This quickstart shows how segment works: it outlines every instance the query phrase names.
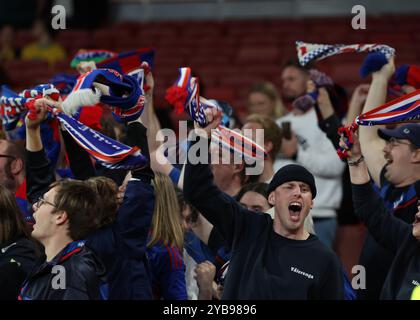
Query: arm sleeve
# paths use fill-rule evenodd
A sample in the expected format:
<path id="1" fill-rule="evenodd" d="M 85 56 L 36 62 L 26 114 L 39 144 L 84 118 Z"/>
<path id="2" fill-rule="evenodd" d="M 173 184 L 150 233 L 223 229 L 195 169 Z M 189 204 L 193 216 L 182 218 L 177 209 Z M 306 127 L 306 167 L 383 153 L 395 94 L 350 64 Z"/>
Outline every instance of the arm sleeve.
<path id="1" fill-rule="evenodd" d="M 44 149 L 34 152 L 26 150 L 26 165 L 27 193 L 27 198 L 30 203 L 33 203 L 36 199 L 44 194 L 48 189 L 50 184 L 54 182 L 55 180 L 54 172 L 50 162 L 45 153 Z"/>
<path id="2" fill-rule="evenodd" d="M 142 256 L 146 253 L 147 238 L 148 232 L 151 224 L 155 200 L 154 189 L 150 183 L 153 177 L 153 173 L 148 164 L 146 167 L 132 172 L 132 177 L 127 186 L 123 203 L 119 209 L 117 214 L 117 218 L 113 226 L 116 236 L 122 240 L 128 253 L 134 257 Z M 128 136 L 131 141 L 141 148 L 143 155 L 150 159 L 148 150 L 146 129 L 141 123 L 134 123 L 129 125 L 128 130 Z"/>
<path id="3" fill-rule="evenodd" d="M 326 134 L 328 139 L 330 140 L 336 150 L 339 148 L 339 143 L 340 137 L 337 132 L 339 128 L 341 125 L 339 120 L 336 114 L 335 113 L 329 117 L 325 119 L 320 121 L 319 126 Z"/>
<path id="4" fill-rule="evenodd" d="M 210 233 L 208 241 L 208 247 L 212 252 L 216 256 L 219 250 L 219 249 L 225 246 L 225 242 L 222 236 L 219 231 L 215 228 L 213 227 Z"/>
<path id="5" fill-rule="evenodd" d="M 197 163 L 192 165 L 190 157 L 195 151 L 204 150 L 208 153 L 208 148 L 209 140 L 201 138 L 191 143 L 189 147 L 184 179 L 184 187 L 183 191 L 186 199 L 188 201 L 201 212 L 204 217 L 217 228 L 229 247 L 232 248 L 235 236 L 239 235 L 244 227 L 245 220 L 251 213 L 236 202 L 236 200 L 221 191 L 213 182 L 213 175 L 208 164 Z M 198 159 L 202 159 L 202 155 L 198 155 Z M 209 164 L 208 157 L 205 161 Z"/>
<path id="6" fill-rule="evenodd" d="M 370 182 L 369 183 L 358 185 L 352 184 L 353 197 L 353 201 L 356 215 L 364 222 L 370 232 L 377 242 L 385 248 L 395 253 L 398 249 L 400 244 L 411 230 L 411 226 L 393 216 L 391 212 L 385 207 L 383 201 L 373 189 Z"/>
<path id="7" fill-rule="evenodd" d="M 67 154 L 69 161 L 71 170 L 75 178 L 79 180 L 85 180 L 96 175 L 94 167 L 90 157 L 88 153 L 82 148 L 77 144 L 67 131 L 61 130 L 62 136 L 65 143 Z"/>

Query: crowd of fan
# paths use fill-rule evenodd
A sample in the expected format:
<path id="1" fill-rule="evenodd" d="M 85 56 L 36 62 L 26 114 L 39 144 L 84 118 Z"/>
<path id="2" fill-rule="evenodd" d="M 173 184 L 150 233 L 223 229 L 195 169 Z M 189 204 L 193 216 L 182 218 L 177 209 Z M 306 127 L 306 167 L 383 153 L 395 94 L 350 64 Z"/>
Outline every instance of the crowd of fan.
<path id="1" fill-rule="evenodd" d="M 324 74 L 291 62 L 278 71 L 282 81 L 281 95 L 271 83 L 257 83 L 249 90 L 248 103 L 249 115 L 240 129 L 264 129 L 264 147 L 268 154 L 261 175 L 246 175 L 246 163 L 193 164 L 187 156 L 185 164 L 158 161 L 166 152 L 156 137 L 161 127 L 153 105 L 154 78 L 150 72 L 146 77 L 147 90 L 145 112 L 137 119 L 118 127 L 124 134 L 114 132 L 113 136 L 132 146 L 138 146 L 151 165 L 131 171 L 103 169 L 72 139 L 63 127 L 58 130 L 61 142 L 60 161 L 53 161 L 49 158 L 41 136 L 41 124 L 47 117 L 47 97 L 35 101 L 36 117 L 25 119 L 26 140 L 13 141 L 9 132 L 0 144 L 0 298 L 6 299 L 297 299 L 409 299 L 420 281 L 419 257 L 420 249 L 420 124 L 403 124 L 388 128 L 360 127 L 347 160 L 341 161 L 335 150 L 340 146 L 347 148 L 345 137 L 338 136 L 337 129 L 344 124 L 350 124 L 356 116 L 386 103 L 388 83 L 395 71 L 394 57 L 379 70 L 373 73 L 371 83 L 358 85 L 349 101 L 342 88 L 330 81 L 321 86 L 315 85 Z M 214 109 L 206 109 L 207 126 L 202 130 L 190 128 L 197 141 L 188 144 L 187 149 L 208 138 L 221 120 L 221 113 Z M 362 265 L 366 271 L 365 284 L 356 289 L 351 283 L 353 265 Z M 300 98 L 315 90 L 319 91 L 317 102 L 321 114 Z M 400 87 L 405 94 L 416 90 L 416 84 L 409 81 Z M 64 280 L 60 283 L 56 266 L 64 266 Z M 208 143 L 211 153 L 220 146 Z M 179 140 L 179 152 L 186 143 Z M 22 55 L 31 53 L 30 47 Z"/>

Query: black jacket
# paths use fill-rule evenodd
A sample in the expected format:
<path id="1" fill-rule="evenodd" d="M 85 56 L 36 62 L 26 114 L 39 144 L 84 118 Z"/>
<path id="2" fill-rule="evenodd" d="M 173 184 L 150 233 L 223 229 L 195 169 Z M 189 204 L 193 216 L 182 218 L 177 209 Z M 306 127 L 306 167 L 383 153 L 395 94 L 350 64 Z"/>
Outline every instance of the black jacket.
<path id="1" fill-rule="evenodd" d="M 223 293 L 223 299 L 343 299 L 343 280 L 340 262 L 335 254 L 318 240 L 316 236 L 312 235 L 306 240 L 301 241 L 288 239 L 277 234 L 273 231 L 273 222 L 270 216 L 264 213 L 256 213 L 243 208 L 236 200 L 219 190 L 213 183 L 213 176 L 207 164 L 199 164 L 193 165 L 188 161 L 186 166 L 184 180 L 184 195 L 219 231 L 231 251 L 232 255 Z"/>
<path id="2" fill-rule="evenodd" d="M 353 193 L 353 199 L 356 212 L 360 219 L 364 221 L 370 233 L 379 244 L 391 253 L 394 258 L 385 281 L 383 285 L 380 297 L 382 299 L 409 299 L 413 290 L 420 282 L 420 243 L 412 234 L 412 225 L 409 224 L 395 217 L 390 210 L 385 207 L 383 201 L 373 189 L 370 183 L 360 185 L 352 185 Z"/>
<path id="3" fill-rule="evenodd" d="M 0 244 L 0 299 L 11 299 L 16 300 L 21 286 L 23 282 L 34 266 L 37 260 L 36 253 L 36 246 L 34 242 L 22 237 L 19 238 L 4 244 Z"/>
<path id="4" fill-rule="evenodd" d="M 119 209 L 114 223 L 93 232 L 86 239 L 86 244 L 101 260 L 107 270 L 108 289 L 104 291 L 104 298 L 113 299 L 135 299 L 148 300 L 152 299 L 151 280 L 149 265 L 146 254 L 147 236 L 150 226 L 154 209 L 154 189 L 151 184 L 153 173 L 148 165 L 146 168 L 132 172 L 132 179 L 127 186 L 123 203 Z M 28 177 L 27 184 L 28 199 L 32 201 L 47 191 L 48 187 L 55 179 L 51 165 L 44 150 L 36 152 L 26 151 L 27 160 L 26 167 Z M 86 151 L 80 148 L 73 139 L 68 137 L 68 133 L 64 133 L 68 153 L 72 170 L 77 179 L 86 179 L 95 173 L 92 167 L 90 158 Z M 149 158 L 146 129 L 142 124 L 135 122 L 128 126 L 127 135 L 129 139 L 129 144 L 139 146 L 144 156 Z"/>
<path id="5" fill-rule="evenodd" d="M 102 298 L 101 293 L 102 287 L 105 283 L 105 269 L 101 262 L 98 260 L 91 250 L 84 246 L 84 241 L 75 241 L 68 244 L 52 261 L 48 262 L 44 261 L 37 266 L 25 281 L 21 289 L 18 299 L 21 300 L 97 300 Z"/>

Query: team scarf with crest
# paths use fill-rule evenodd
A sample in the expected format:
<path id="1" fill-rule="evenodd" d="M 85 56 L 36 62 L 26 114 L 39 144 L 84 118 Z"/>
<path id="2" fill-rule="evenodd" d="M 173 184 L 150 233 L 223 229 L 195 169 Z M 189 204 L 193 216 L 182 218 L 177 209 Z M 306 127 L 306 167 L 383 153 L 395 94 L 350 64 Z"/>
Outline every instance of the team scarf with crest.
<path id="1" fill-rule="evenodd" d="M 356 117 L 354 121 L 351 125 L 339 128 L 338 133 L 345 136 L 347 139 L 347 146 L 351 148 L 353 141 L 353 135 L 360 125 L 368 126 L 394 124 L 420 121 L 420 90 L 415 91 L 393 100 L 370 111 Z M 339 148 L 337 152 L 340 158 L 344 159 L 348 157 L 347 151 L 343 148 Z"/>
<path id="2" fill-rule="evenodd" d="M 73 89 L 63 104 L 63 109 L 69 114 L 74 114 L 77 109 L 81 106 L 95 105 L 100 102 L 110 107 L 113 112 L 114 117 L 117 121 L 122 122 L 132 121 L 136 119 L 142 114 L 145 103 L 145 98 L 143 90 L 144 73 L 141 69 L 136 73 L 135 77 L 130 75 L 122 74 L 112 69 L 95 69 L 79 76 Z M 91 99 L 93 90 L 95 89 L 95 84 L 99 84 L 104 86 L 108 92 L 102 93 L 97 89 L 97 99 Z M 89 97 L 87 100 L 86 95 Z"/>
<path id="3" fill-rule="evenodd" d="M 395 54 L 395 49 L 386 45 L 380 44 L 353 44 L 349 45 L 341 44 L 336 44 L 332 45 L 307 43 L 300 41 L 296 41 L 296 45 L 299 63 L 303 66 L 314 60 L 318 61 L 334 55 L 345 53 L 375 52 L 383 53 L 386 57 L 388 59 Z"/>
<path id="4" fill-rule="evenodd" d="M 222 111 L 222 124 L 212 131 L 212 141 L 224 148 L 228 149 L 232 152 L 240 155 L 245 158 L 258 159 L 265 159 L 267 156 L 266 150 L 239 132 L 229 129 L 227 121 L 228 117 L 219 103 L 214 100 L 209 100 L 200 96 L 199 91 L 199 83 L 198 78 L 192 76 L 190 67 L 179 68 L 180 74 L 174 85 L 167 89 L 165 98 L 173 106 L 176 113 L 181 113 L 185 110 L 191 117 L 194 121 L 204 128 L 207 124 L 205 114 L 205 110 L 209 108 L 215 108 Z"/>
<path id="5" fill-rule="evenodd" d="M 111 169 L 124 169 L 128 170 L 137 169 L 144 167 L 148 161 L 141 153 L 138 147 L 129 147 L 102 134 L 92 129 L 73 118 L 52 107 L 48 107 L 49 113 L 47 119 L 56 117 L 59 121 L 82 148 L 83 148 L 102 165 Z M 27 112 L 29 118 L 34 118 L 34 104 L 36 99 L 48 96 L 52 99 L 57 101 L 59 96 L 58 90 L 50 85 L 41 85 L 29 90 L 24 90 L 19 96 L 7 88 L 6 92 L 8 96 L 4 96 L 5 92 L 3 89 L 3 95 L 0 99 L 2 106 L 2 119 L 10 120 L 12 116 L 19 115 L 19 117 Z M 59 143 L 58 138 L 56 142 Z"/>
<path id="6" fill-rule="evenodd" d="M 118 141 L 112 139 L 90 128 L 55 108 L 49 108 L 49 111 L 54 114 L 76 142 L 92 156 L 102 165 L 110 169 L 119 169 L 132 170 L 141 168 L 148 164 L 148 160 L 141 153 L 140 149 L 137 146 L 133 147 L 128 146 Z"/>

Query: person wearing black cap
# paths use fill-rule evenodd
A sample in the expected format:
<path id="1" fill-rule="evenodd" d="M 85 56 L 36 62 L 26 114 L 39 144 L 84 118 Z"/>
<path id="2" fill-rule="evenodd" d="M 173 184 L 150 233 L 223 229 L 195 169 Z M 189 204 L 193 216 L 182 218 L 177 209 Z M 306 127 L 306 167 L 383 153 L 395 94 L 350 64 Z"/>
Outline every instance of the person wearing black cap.
<path id="1" fill-rule="evenodd" d="M 204 130 L 197 129 L 193 131 L 200 138 L 191 144 L 185 170 L 183 195 L 193 205 L 218 229 L 232 253 L 228 274 L 226 278 L 222 299 L 343 299 L 343 283 L 341 266 L 337 256 L 328 248 L 320 242 L 316 236 L 308 233 L 304 227 L 305 217 L 309 214 L 317 191 L 313 175 L 301 165 L 288 165 L 279 170 L 274 176 L 269 186 L 269 203 L 275 207 L 274 221 L 268 214 L 249 211 L 232 198 L 218 189 L 213 182 L 213 176 L 207 163 L 191 164 L 190 150 L 197 149 L 197 145 L 203 138 L 207 143 L 211 132 L 220 122 L 221 114 L 212 108 L 205 111 L 208 125 Z"/>
<path id="2" fill-rule="evenodd" d="M 420 275 L 420 179 L 414 183 L 415 195 L 414 204 L 417 208 L 411 224 L 405 222 L 391 214 L 384 201 L 375 191 L 370 182 L 370 177 L 367 166 L 363 159 L 357 135 L 355 135 L 353 147 L 349 150 L 350 157 L 348 161 L 351 180 L 354 206 L 356 215 L 364 222 L 370 233 L 381 246 L 390 252 L 393 258 L 388 274 L 381 290 L 380 299 L 409 299 L 415 287 L 419 285 Z M 413 154 L 413 160 L 420 164 L 420 145 L 416 139 L 415 132 L 419 128 L 412 125 L 406 125 L 394 130 L 380 130 L 378 134 L 386 140 L 396 138 L 400 139 L 413 141 L 413 145 L 417 146 Z M 342 138 L 341 146 L 345 147 L 344 138 Z"/>
<path id="3" fill-rule="evenodd" d="M 394 216 L 411 224 L 417 211 L 414 183 L 420 179 L 420 164 L 417 158 L 419 154 L 418 150 L 420 143 L 420 124 L 412 123 L 400 125 L 393 129 L 378 128 L 377 126 L 360 126 L 359 135 L 361 150 L 371 178 L 379 189 L 379 194 L 385 201 L 386 206 Z M 359 263 L 366 268 L 366 289 L 357 291 L 360 299 L 378 299 L 384 282 L 394 257 L 375 241 L 368 232 L 360 258 Z M 372 73 L 372 80 L 367 98 L 362 113 L 366 113 L 379 106 L 384 104 L 386 100 L 388 82 L 395 70 L 394 59 L 392 59 L 378 71 Z"/>

